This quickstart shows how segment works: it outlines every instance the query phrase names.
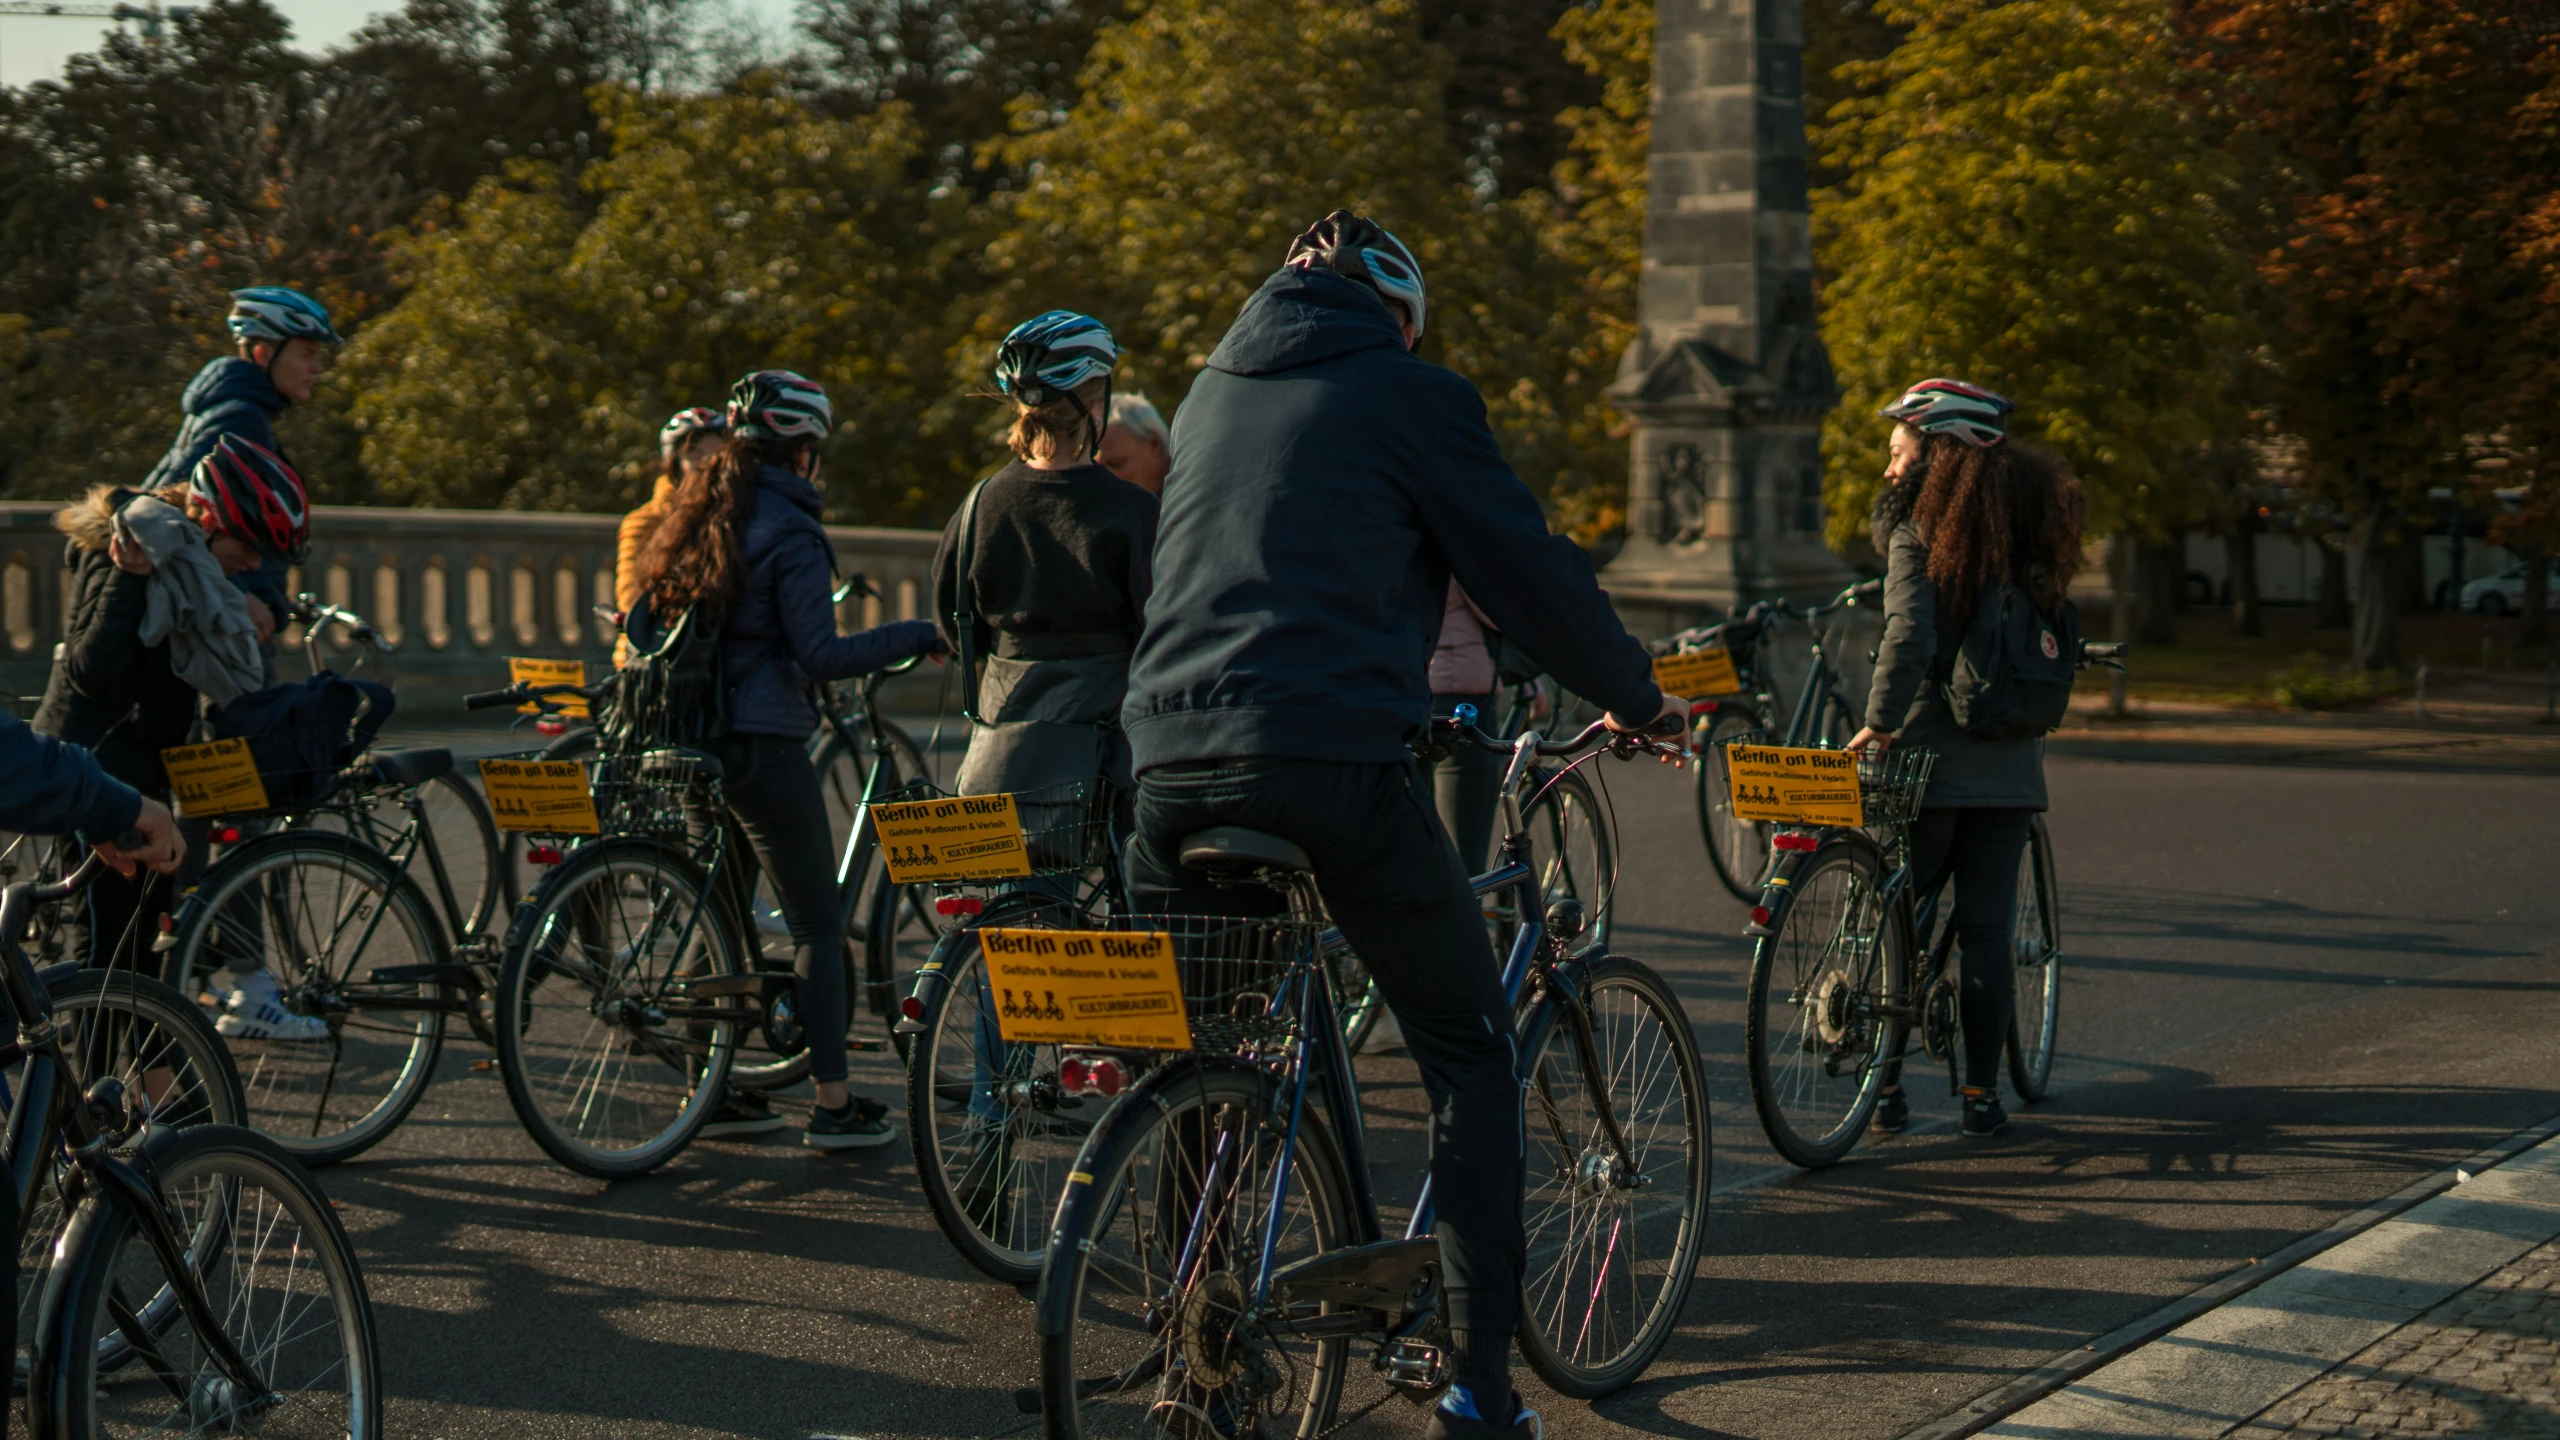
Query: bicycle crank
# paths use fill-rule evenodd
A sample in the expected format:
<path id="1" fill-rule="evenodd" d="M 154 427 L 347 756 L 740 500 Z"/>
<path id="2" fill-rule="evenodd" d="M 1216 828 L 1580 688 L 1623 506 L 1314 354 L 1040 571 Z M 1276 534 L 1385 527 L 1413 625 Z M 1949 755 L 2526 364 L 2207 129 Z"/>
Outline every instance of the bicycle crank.
<path id="1" fill-rule="evenodd" d="M 1958 1042 L 1960 1023 L 1957 986 L 1952 979 L 1942 976 L 1932 986 L 1924 1003 L 1922 1029 L 1924 1049 L 1931 1058 L 1952 1063 Z"/>

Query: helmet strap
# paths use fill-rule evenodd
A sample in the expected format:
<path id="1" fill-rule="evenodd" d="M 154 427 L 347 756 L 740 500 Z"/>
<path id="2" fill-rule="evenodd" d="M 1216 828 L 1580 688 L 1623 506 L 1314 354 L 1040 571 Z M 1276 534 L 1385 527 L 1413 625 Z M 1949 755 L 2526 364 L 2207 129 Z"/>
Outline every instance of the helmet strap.
<path id="1" fill-rule="evenodd" d="M 1106 372 L 1104 390 L 1098 414 L 1086 406 L 1072 389 L 1060 392 L 1075 410 L 1088 436 L 1089 445 L 1086 463 L 1098 463 L 1100 443 L 1106 426 L 1112 392 L 1112 377 Z"/>

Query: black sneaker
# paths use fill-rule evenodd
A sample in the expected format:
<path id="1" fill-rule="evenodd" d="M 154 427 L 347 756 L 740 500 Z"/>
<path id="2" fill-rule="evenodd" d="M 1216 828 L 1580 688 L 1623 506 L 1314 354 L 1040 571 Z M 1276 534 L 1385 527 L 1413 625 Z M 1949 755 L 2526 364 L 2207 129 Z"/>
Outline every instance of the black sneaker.
<path id="1" fill-rule="evenodd" d="M 717 1138 L 767 1133 L 787 1127 L 787 1119 L 774 1111 L 767 1095 L 754 1091 L 728 1090 L 709 1120 L 698 1133 L 701 1138 Z"/>
<path id="2" fill-rule="evenodd" d="M 827 1150 L 873 1148 L 891 1143 L 896 1133 L 885 1121 L 886 1107 L 880 1102 L 856 1095 L 843 1108 L 834 1110 L 814 1106 L 802 1136 L 803 1146 Z"/>
<path id="3" fill-rule="evenodd" d="M 1449 1407 L 1446 1399 L 1433 1407 L 1424 1432 L 1425 1440 L 1542 1440 L 1542 1424 L 1538 1413 L 1521 1404 L 1515 1391 L 1511 1398 L 1512 1417 L 1508 1424 L 1497 1424 L 1472 1413 L 1462 1413 Z"/>
<path id="4" fill-rule="evenodd" d="M 1870 1128 L 1878 1133 L 1897 1134 L 1906 1129 L 1909 1122 L 1909 1107 L 1907 1097 L 1902 1091 L 1898 1090 L 1880 1096 L 1870 1122 Z"/>
<path id="5" fill-rule="evenodd" d="M 1963 1092 L 1962 1119 L 1962 1133 L 1968 1137 L 1985 1138 L 1999 1135 L 2004 1129 L 2009 1119 L 1996 1092 L 1966 1086 Z"/>

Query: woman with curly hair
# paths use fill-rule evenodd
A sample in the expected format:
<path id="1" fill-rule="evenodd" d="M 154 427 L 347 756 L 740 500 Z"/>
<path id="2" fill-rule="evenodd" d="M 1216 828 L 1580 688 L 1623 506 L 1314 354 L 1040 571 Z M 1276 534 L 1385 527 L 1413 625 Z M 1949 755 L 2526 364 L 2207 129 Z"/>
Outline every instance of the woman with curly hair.
<path id="1" fill-rule="evenodd" d="M 2048 808 L 2040 739 L 1985 740 L 1955 721 L 1942 689 L 1980 603 L 2004 581 L 2024 592 L 2042 615 L 2058 614 L 2080 563 L 2086 500 L 2058 458 L 2007 439 L 2008 400 L 1965 382 L 1934 379 L 1918 383 L 1881 414 L 1897 421 L 1873 526 L 1876 546 L 1887 555 L 1884 627 L 1863 728 L 1848 748 L 1865 753 L 1901 743 L 1937 753 L 1924 805 L 1911 829 L 1914 878 L 1922 895 L 1951 874 L 1955 933 L 1962 958 L 1959 1003 L 1964 1042 L 1963 1133 L 1979 1138 L 1998 1134 L 2007 1124 L 1996 1081 L 2011 1022 L 2016 889 L 2033 813 Z M 1894 1083 L 1878 1102 L 1873 1128 L 1890 1133 L 1908 1124 L 1908 1101 Z"/>

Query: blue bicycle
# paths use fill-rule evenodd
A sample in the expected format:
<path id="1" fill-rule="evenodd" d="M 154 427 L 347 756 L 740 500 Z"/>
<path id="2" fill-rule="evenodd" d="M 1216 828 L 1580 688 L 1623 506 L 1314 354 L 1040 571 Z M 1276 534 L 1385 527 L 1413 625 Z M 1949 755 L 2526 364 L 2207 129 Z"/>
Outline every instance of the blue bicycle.
<path id="1" fill-rule="evenodd" d="M 1441 1264 L 1427 1182 L 1400 1237 L 1390 1238 L 1381 1223 L 1320 905 L 1306 856 L 1281 838 L 1222 826 L 1185 840 L 1181 861 L 1229 883 L 1277 890 L 1285 903 L 1277 918 L 1137 916 L 1126 926 L 1172 933 L 1196 1049 L 1179 1057 L 1069 1056 L 1087 1072 L 1117 1060 L 1143 1072 L 1087 1137 L 1058 1204 L 1036 1309 L 1043 1363 L 1036 1401 L 1051 1437 L 1331 1433 L 1399 1395 L 1425 1404 L 1449 1383 L 1449 1334 L 1439 1303 Z M 1574 945 L 1586 926 L 1580 902 L 1565 899 L 1514 933 L 1503 978 L 1516 1007 L 1528 1142 L 1521 1352 L 1551 1387 L 1580 1398 L 1609 1394 L 1637 1379 L 1676 1327 L 1703 1239 L 1711 1153 L 1707 1092 L 1689 1021 L 1669 985 L 1642 963 Z M 1467 726 L 1443 734 L 1505 753 L 1503 863 L 1474 882 L 1481 895 L 1538 887 L 1521 792 L 1537 758 L 1679 753 L 1657 739 L 1610 734 L 1596 724 L 1569 740 L 1498 742 Z"/>

